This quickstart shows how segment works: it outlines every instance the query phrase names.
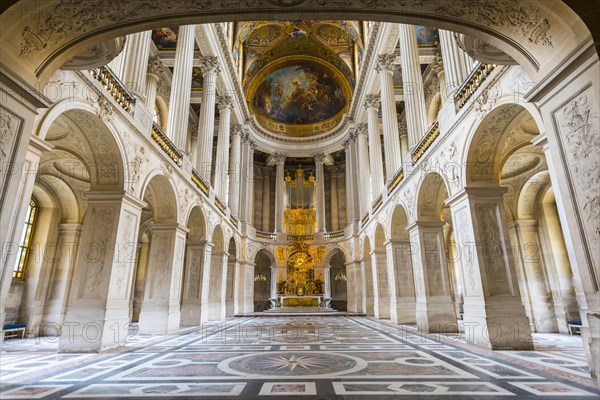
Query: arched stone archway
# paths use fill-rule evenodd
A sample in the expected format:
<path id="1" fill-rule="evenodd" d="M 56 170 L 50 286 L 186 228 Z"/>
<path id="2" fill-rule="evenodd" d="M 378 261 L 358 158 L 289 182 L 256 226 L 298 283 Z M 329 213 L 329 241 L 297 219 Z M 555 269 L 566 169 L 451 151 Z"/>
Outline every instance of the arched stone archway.
<path id="1" fill-rule="evenodd" d="M 384 228 L 380 224 L 376 224 L 373 240 L 374 247 L 370 255 L 373 272 L 373 282 L 376 287 L 375 308 L 375 317 L 382 319 L 386 319 L 390 318 L 390 294 L 387 258 L 385 246 L 386 240 Z"/>
<path id="2" fill-rule="evenodd" d="M 70 302 L 62 323 L 77 326 L 70 336 L 63 331 L 59 346 L 62 351 L 98 351 L 104 348 L 118 346 L 126 336 L 129 319 L 129 307 L 115 307 L 119 301 L 127 305 L 136 249 L 138 225 L 143 203 L 124 192 L 125 160 L 118 140 L 108 126 L 95 115 L 91 109 L 75 103 L 68 110 L 63 108 L 47 121 L 47 130 L 43 132 L 45 140 L 54 147 L 52 151 L 44 154 L 41 161 L 47 167 L 40 171 L 40 184 L 53 185 L 57 198 L 57 203 L 64 203 L 63 216 L 72 215 L 64 222 L 70 222 L 70 229 L 58 229 L 79 243 L 75 264 L 61 265 L 59 274 L 62 280 L 71 272 L 63 270 L 74 266 L 71 288 L 62 286 L 63 294 L 54 299 L 53 320 L 61 318 L 65 309 L 58 305 L 68 289 Z M 114 335 L 104 327 L 108 318 L 119 325 Z M 94 334 L 82 330 L 86 323 L 93 325 Z M 32 193 L 33 181 L 32 186 L 23 188 L 23 193 Z M 96 340 L 87 340 L 86 335 L 92 335 Z"/>
<path id="3" fill-rule="evenodd" d="M 260 249 L 257 253 L 254 260 L 253 288 L 253 296 L 254 312 L 263 311 L 271 307 L 270 299 L 276 295 L 277 288 L 276 263 L 275 256 L 269 251 L 265 249 Z M 265 280 L 260 279 L 254 279 L 259 275 L 265 276 Z"/>
<path id="4" fill-rule="evenodd" d="M 346 258 L 343 251 L 340 249 L 336 249 L 332 253 L 326 265 L 329 265 L 328 271 L 325 272 L 329 275 L 326 279 L 325 286 L 329 285 L 329 293 L 326 293 L 326 297 L 332 298 L 331 299 L 330 307 L 339 311 L 347 311 L 348 293 L 348 275 L 346 267 Z"/>
<path id="5" fill-rule="evenodd" d="M 376 290 L 373 279 L 373 271 L 371 257 L 371 245 L 368 237 L 365 236 L 361 264 L 361 276 L 363 292 L 362 297 L 362 311 L 369 316 L 375 316 L 375 300 L 376 296 L 375 291 Z"/>
<path id="6" fill-rule="evenodd" d="M 416 310 L 415 287 L 412 260 L 412 248 L 409 235 L 407 230 L 408 226 L 408 218 L 404 206 L 399 204 L 393 208 L 391 223 L 391 238 L 386 244 L 387 261 L 389 266 L 390 274 L 390 315 L 392 322 L 399 323 L 416 323 Z"/>
<path id="7" fill-rule="evenodd" d="M 223 230 L 221 226 L 217 225 L 212 232 L 211 243 L 210 265 L 206 272 L 207 278 L 204 282 L 202 309 L 202 321 L 224 320 L 226 315 L 225 302 L 225 292 L 226 288 L 224 284 L 226 281 L 227 263 L 229 256 L 228 251 L 228 247 L 225 247 L 225 239 Z"/>
<path id="8" fill-rule="evenodd" d="M 430 172 L 423 178 L 417 192 L 417 220 L 408 227 L 411 243 L 416 244 L 412 259 L 413 265 L 417 306 L 417 323 L 420 330 L 431 332 L 457 332 L 457 317 L 453 306 L 452 291 L 445 250 L 443 232 L 444 222 L 441 217 L 445 199 L 448 197 L 448 186 L 442 176 L 435 172 Z"/>
<path id="9" fill-rule="evenodd" d="M 191 211 L 188 218 L 187 227 L 189 230 L 186 243 L 186 249 L 184 271 L 183 288 L 181 310 L 181 325 L 185 326 L 194 325 L 192 326 L 200 325 L 201 319 L 201 304 L 205 265 L 209 246 L 206 237 L 206 218 L 202 209 L 200 206 L 194 206 Z"/>
<path id="10" fill-rule="evenodd" d="M 237 258 L 236 243 L 233 237 L 229 239 L 227 255 L 226 276 L 224 283 L 225 285 L 225 317 L 234 317 L 234 312 L 236 279 L 235 277 L 238 275 L 239 266 L 239 262 Z"/>
<path id="11" fill-rule="evenodd" d="M 180 298 L 182 280 L 187 228 L 178 224 L 178 211 L 176 189 L 167 176 L 156 174 L 150 174 L 151 178 L 143 188 L 143 198 L 151 210 L 152 223 L 151 228 L 152 237 L 150 244 L 143 303 L 141 309 L 139 320 L 139 332 L 150 334 L 164 334 L 179 329 L 181 319 Z"/>

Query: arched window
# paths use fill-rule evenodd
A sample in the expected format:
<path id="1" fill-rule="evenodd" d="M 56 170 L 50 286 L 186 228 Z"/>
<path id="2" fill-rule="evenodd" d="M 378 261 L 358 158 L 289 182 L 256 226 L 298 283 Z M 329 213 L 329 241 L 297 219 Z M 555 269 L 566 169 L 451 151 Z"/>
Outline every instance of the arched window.
<path id="1" fill-rule="evenodd" d="M 15 264 L 13 272 L 13 278 L 23 280 L 28 258 L 30 252 L 31 240 L 32 239 L 39 207 L 37 201 L 32 197 L 30 201 L 28 210 L 25 221 L 25 227 L 20 241 L 18 257 Z"/>

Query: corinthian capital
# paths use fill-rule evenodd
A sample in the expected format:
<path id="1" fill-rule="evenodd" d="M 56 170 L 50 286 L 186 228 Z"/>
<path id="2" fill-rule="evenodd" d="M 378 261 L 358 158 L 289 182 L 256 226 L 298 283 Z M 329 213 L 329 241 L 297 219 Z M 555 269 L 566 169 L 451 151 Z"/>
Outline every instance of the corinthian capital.
<path id="1" fill-rule="evenodd" d="M 376 66 L 375 68 L 377 72 L 390 71 L 392 71 L 396 57 L 394 55 L 390 54 L 381 54 L 377 56 L 377 61 Z"/>
<path id="2" fill-rule="evenodd" d="M 357 125 L 357 127 L 356 131 L 358 135 L 368 135 L 368 124 L 366 123 L 361 123 Z"/>
<path id="3" fill-rule="evenodd" d="M 155 77 L 160 77 L 163 73 L 165 68 L 164 64 L 160 58 L 160 57 L 156 56 L 149 58 L 147 73 L 150 74 L 157 76 Z"/>
<path id="4" fill-rule="evenodd" d="M 242 125 L 240 124 L 231 124 L 230 129 L 232 137 L 233 136 L 237 135 L 241 135 L 242 131 Z"/>
<path id="5" fill-rule="evenodd" d="M 220 112 L 227 110 L 231 110 L 233 107 L 233 100 L 231 96 L 223 95 L 217 95 L 217 100 L 216 98 L 218 108 Z"/>
<path id="6" fill-rule="evenodd" d="M 200 57 L 199 62 L 200 60 L 200 68 L 203 74 L 210 73 L 210 72 L 218 74 L 220 71 L 220 65 L 218 60 L 217 57 L 212 56 L 209 56 L 205 57 Z"/>
<path id="7" fill-rule="evenodd" d="M 314 156 L 313 156 L 316 163 L 323 163 L 325 161 L 326 157 L 327 156 L 323 153 L 316 153 L 318 154 L 314 154 Z"/>
<path id="8" fill-rule="evenodd" d="M 273 158 L 275 161 L 275 162 L 277 165 L 284 164 L 287 157 L 285 154 L 276 152 L 278 153 L 276 153 L 273 154 Z"/>
<path id="9" fill-rule="evenodd" d="M 379 107 L 380 99 L 380 95 L 374 94 L 370 94 L 366 96 L 364 103 L 364 107 L 368 109 L 369 108 L 374 108 L 378 109 Z"/>

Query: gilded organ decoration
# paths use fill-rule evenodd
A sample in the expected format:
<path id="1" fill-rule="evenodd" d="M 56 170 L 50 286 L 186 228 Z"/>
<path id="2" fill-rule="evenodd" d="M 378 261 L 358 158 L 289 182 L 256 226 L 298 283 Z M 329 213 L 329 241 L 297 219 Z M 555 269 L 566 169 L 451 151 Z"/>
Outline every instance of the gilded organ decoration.
<path id="1" fill-rule="evenodd" d="M 313 234 L 316 229 L 316 181 L 314 175 L 310 174 L 307 179 L 303 169 L 299 166 L 296 172 L 294 180 L 288 173 L 284 181 L 285 191 L 285 197 L 284 202 L 285 206 L 284 215 L 284 231 L 289 234 L 302 235 L 306 235 Z"/>

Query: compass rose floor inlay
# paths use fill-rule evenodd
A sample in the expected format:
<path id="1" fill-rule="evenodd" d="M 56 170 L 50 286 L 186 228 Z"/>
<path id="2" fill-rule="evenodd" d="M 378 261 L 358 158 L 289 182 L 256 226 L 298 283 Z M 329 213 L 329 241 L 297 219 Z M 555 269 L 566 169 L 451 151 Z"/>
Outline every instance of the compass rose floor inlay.
<path id="1" fill-rule="evenodd" d="M 5 342 L 0 364 L 0 399 L 172 398 L 177 399 L 267 398 L 350 399 L 440 398 L 448 396 L 455 399 L 480 398 L 548 399 L 558 398 L 598 399 L 598 385 L 589 377 L 580 336 L 535 334 L 536 351 L 489 351 L 466 344 L 462 335 L 422 335 L 412 328 L 364 317 L 274 317 L 268 318 L 237 318 L 182 330 L 176 334 L 161 336 L 135 335 L 126 346 L 99 354 L 58 354 L 56 338 L 13 339 Z"/>

